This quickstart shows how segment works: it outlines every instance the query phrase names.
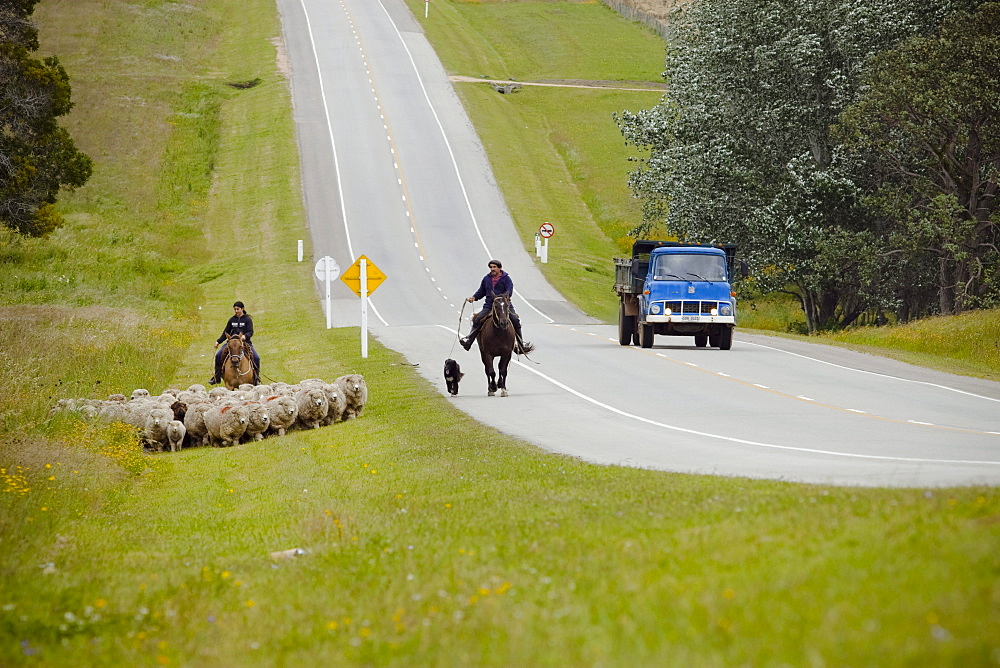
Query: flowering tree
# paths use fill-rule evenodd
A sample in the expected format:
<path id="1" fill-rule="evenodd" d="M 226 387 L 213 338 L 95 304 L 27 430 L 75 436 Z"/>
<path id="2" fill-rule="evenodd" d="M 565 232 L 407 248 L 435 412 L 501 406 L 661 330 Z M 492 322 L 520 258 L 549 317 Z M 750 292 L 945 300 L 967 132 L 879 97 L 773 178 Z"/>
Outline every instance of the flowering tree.
<path id="1" fill-rule="evenodd" d="M 57 118 L 68 113 L 72 106 L 68 75 L 55 56 L 37 60 L 29 55 L 38 48 L 37 33 L 29 18 L 38 0 L 4 0 L 0 5 L 0 223 L 26 235 L 44 236 L 63 223 L 53 206 L 60 188 L 82 186 L 92 174 L 92 159 L 77 150 L 68 132 L 57 124 Z"/>
<path id="2" fill-rule="evenodd" d="M 869 165 L 844 151 L 830 130 L 840 115 L 857 97 L 862 73 L 872 58 L 905 38 L 932 33 L 955 8 L 975 5 L 974 0 L 874 0 L 868 4 L 845 0 L 695 0 L 671 15 L 665 76 L 671 87 L 667 97 L 654 109 L 621 113 L 617 121 L 627 141 L 650 149 L 650 156 L 630 177 L 631 188 L 644 202 L 644 222 L 633 233 L 641 237 L 660 224 L 684 240 L 738 242 L 755 269 L 755 280 L 760 290 L 788 290 L 800 298 L 810 329 L 849 324 L 867 309 L 893 307 L 899 295 L 898 273 L 884 270 L 899 259 L 885 245 L 884 221 L 858 185 Z"/>

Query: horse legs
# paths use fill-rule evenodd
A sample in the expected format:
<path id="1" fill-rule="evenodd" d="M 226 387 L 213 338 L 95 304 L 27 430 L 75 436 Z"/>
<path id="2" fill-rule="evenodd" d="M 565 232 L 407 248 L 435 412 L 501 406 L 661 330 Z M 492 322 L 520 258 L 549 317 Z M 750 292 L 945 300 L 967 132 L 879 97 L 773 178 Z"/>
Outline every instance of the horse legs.
<path id="1" fill-rule="evenodd" d="M 496 374 L 493 365 L 493 357 L 483 353 L 482 355 L 482 359 L 488 381 L 488 396 L 494 396 L 497 389 Z"/>
<path id="2" fill-rule="evenodd" d="M 506 380 L 508 368 L 511 358 L 510 352 L 500 356 L 500 360 L 498 365 L 499 369 L 497 385 L 501 392 L 501 396 L 505 397 L 509 396 L 506 387 Z"/>

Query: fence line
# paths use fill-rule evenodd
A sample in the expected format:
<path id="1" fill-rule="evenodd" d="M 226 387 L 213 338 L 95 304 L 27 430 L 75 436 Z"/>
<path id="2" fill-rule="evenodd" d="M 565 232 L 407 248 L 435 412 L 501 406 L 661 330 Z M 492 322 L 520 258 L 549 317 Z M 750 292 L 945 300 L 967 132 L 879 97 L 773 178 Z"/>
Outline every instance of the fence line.
<path id="1" fill-rule="evenodd" d="M 608 6 L 626 18 L 635 21 L 642 23 L 654 31 L 663 39 L 667 38 L 666 30 L 666 25 L 659 19 L 645 11 L 627 4 L 621 0 L 601 0 Z"/>

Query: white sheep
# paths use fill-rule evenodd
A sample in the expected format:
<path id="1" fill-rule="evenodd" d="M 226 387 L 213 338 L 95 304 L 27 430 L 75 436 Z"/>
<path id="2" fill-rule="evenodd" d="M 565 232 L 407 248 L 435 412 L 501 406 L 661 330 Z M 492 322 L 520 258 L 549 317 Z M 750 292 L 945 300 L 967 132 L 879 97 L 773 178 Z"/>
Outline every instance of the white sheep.
<path id="1" fill-rule="evenodd" d="M 136 388 L 131 394 L 131 399 L 134 400 L 142 398 L 146 398 L 150 396 L 150 394 L 148 390 L 140 388 Z"/>
<path id="2" fill-rule="evenodd" d="M 263 440 L 264 434 L 268 429 L 270 422 L 269 414 L 266 408 L 261 402 L 255 401 L 245 402 L 244 406 L 248 409 L 248 424 L 243 438 L 248 441 L 252 440 L 256 441 Z"/>
<path id="3" fill-rule="evenodd" d="M 195 402 L 189 405 L 184 419 L 184 424 L 190 441 L 195 445 L 208 445 L 210 439 L 204 417 L 206 412 L 213 407 L 213 404 L 207 401 Z"/>
<path id="4" fill-rule="evenodd" d="M 168 444 L 167 427 L 170 422 L 174 420 L 173 412 L 168 408 L 153 408 L 149 413 L 143 429 L 143 436 L 150 448 L 161 453 Z"/>
<path id="5" fill-rule="evenodd" d="M 230 390 L 223 386 L 215 387 L 208 391 L 209 398 L 216 399 L 226 396 L 230 395 Z"/>
<path id="6" fill-rule="evenodd" d="M 127 418 L 129 414 L 129 408 L 124 402 L 116 401 L 106 401 L 98 410 L 97 418 L 101 421 L 106 423 L 117 422 L 127 422 Z"/>
<path id="7" fill-rule="evenodd" d="M 294 398 L 290 396 L 277 395 L 268 398 L 263 403 L 268 410 L 269 420 L 269 430 L 275 433 L 279 436 L 284 436 L 287 430 L 291 428 L 296 422 L 298 411 L 297 405 Z"/>
<path id="8" fill-rule="evenodd" d="M 241 405 L 215 405 L 205 412 L 204 419 L 211 441 L 212 445 L 221 447 L 236 445 L 246 431 L 248 420 L 248 409 Z"/>
<path id="9" fill-rule="evenodd" d="M 319 388 L 304 387 L 295 394 L 295 399 L 298 410 L 297 421 L 307 428 L 319 428 L 326 417 L 329 409 L 329 403 L 325 392 Z"/>
<path id="10" fill-rule="evenodd" d="M 331 383 L 323 383 L 322 388 L 328 397 L 329 409 L 324 424 L 331 425 L 342 420 L 346 404 L 346 399 L 341 389 L 338 385 Z"/>
<path id="11" fill-rule="evenodd" d="M 356 417 L 360 417 L 368 398 L 368 392 L 366 383 L 362 375 L 358 374 L 349 374 L 337 378 L 334 382 L 341 390 L 346 400 L 346 404 L 343 413 L 343 420 L 352 419 Z"/>
<path id="12" fill-rule="evenodd" d="M 156 409 L 170 409 L 170 404 L 164 402 L 158 398 L 150 397 L 139 397 L 124 404 L 126 411 L 123 421 L 141 431 L 145 429 L 147 421 L 152 411 Z M 170 419 L 173 419 L 172 410 Z"/>
<path id="13" fill-rule="evenodd" d="M 171 420 L 167 426 L 167 438 L 171 452 L 176 452 L 181 450 L 183 446 L 183 442 L 186 434 L 185 424 L 178 420 Z"/>

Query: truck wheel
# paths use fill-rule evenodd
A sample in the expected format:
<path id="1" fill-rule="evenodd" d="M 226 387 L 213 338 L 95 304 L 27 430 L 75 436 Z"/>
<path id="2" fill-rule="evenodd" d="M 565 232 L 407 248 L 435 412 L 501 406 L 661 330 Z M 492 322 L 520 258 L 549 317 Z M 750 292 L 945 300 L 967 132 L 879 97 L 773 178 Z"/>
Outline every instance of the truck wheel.
<path id="1" fill-rule="evenodd" d="M 720 333 L 718 347 L 722 350 L 731 350 L 733 339 L 733 327 L 723 327 Z"/>
<path id="2" fill-rule="evenodd" d="M 720 335 L 716 333 L 717 334 L 710 334 L 708 337 L 708 345 L 711 347 L 719 347 Z"/>
<path id="3" fill-rule="evenodd" d="M 653 327 L 650 325 L 646 325 L 640 324 L 638 327 L 638 333 L 641 348 L 651 348 L 653 344 Z"/>
<path id="4" fill-rule="evenodd" d="M 622 302 L 619 312 L 619 341 L 621 346 L 628 346 L 632 341 L 634 337 L 636 326 L 636 316 L 630 316 L 625 314 L 625 308 Z"/>
<path id="5" fill-rule="evenodd" d="M 709 337 L 706 335 L 695 335 L 694 337 L 695 347 L 705 347 L 708 343 Z"/>

